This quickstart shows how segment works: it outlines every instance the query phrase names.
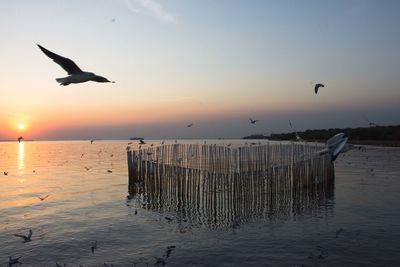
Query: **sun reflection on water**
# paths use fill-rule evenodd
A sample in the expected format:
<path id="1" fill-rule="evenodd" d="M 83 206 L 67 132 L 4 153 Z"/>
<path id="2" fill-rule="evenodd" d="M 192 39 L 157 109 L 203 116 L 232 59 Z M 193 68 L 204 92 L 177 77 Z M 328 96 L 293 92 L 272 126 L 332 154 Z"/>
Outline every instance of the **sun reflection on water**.
<path id="1" fill-rule="evenodd" d="M 18 168 L 19 174 L 23 174 L 24 168 L 25 168 L 24 163 L 25 154 L 24 151 L 24 143 L 23 141 L 19 143 L 18 166 Z"/>

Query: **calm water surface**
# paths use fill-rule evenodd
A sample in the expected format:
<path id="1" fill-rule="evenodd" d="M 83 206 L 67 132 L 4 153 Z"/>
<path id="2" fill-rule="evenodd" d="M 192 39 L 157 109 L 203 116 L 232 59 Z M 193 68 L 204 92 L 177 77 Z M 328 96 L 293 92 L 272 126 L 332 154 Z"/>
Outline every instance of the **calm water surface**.
<path id="1" fill-rule="evenodd" d="M 300 213 L 283 210 L 261 216 L 252 216 L 234 227 L 193 224 L 175 219 L 180 208 L 172 208 L 167 211 L 146 209 L 139 198 L 128 198 L 126 141 L 96 141 L 91 145 L 88 141 L 76 142 L 0 142 L 0 266 L 7 266 L 8 256 L 22 256 L 23 266 L 56 266 L 56 262 L 70 266 L 104 266 L 104 262 L 116 266 L 155 266 L 157 258 L 164 257 L 167 266 L 400 266 L 400 149 L 368 147 L 366 152 L 355 150 L 340 156 L 335 164 L 336 175 L 334 192 L 327 197 L 320 197 L 313 207 L 306 206 Z M 12 234 L 27 234 L 29 228 L 33 230 L 32 242 L 24 243 Z M 97 239 L 97 248 L 92 254 L 91 243 Z M 225 141 L 208 140 L 208 143 L 229 143 Z M 37 197 L 49 195 L 43 202 Z"/>

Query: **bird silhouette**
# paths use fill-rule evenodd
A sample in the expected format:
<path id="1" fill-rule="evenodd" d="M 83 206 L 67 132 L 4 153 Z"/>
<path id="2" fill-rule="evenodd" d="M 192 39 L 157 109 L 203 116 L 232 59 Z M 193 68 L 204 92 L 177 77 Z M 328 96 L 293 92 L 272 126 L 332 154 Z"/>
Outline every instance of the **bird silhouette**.
<path id="1" fill-rule="evenodd" d="M 142 146 L 142 144 L 146 144 L 147 143 L 143 140 L 145 139 L 139 139 L 139 142 Z"/>
<path id="2" fill-rule="evenodd" d="M 96 248 L 97 250 L 97 240 L 96 239 L 93 243 L 92 241 L 91 247 L 92 255 L 94 252 Z"/>
<path id="3" fill-rule="evenodd" d="M 44 196 L 46 197 L 42 197 L 38 196 L 38 198 L 42 201 L 44 201 L 47 197 L 48 199 L 49 195 Z"/>
<path id="4" fill-rule="evenodd" d="M 112 170 L 107 170 L 107 173 L 112 173 Z"/>
<path id="5" fill-rule="evenodd" d="M 192 127 L 193 125 L 193 123 L 191 123 L 186 126 L 188 127 Z"/>
<path id="6" fill-rule="evenodd" d="M 10 267 L 15 264 L 20 264 L 22 263 L 18 260 L 22 258 L 22 256 L 16 258 L 12 258 L 10 255 L 9 258 L 8 266 L 10 266 Z"/>
<path id="7" fill-rule="evenodd" d="M 372 122 L 365 117 L 365 119 L 368 123 L 370 127 L 378 127 L 378 125 L 376 123 Z"/>
<path id="8" fill-rule="evenodd" d="M 6 177 L 8 174 L 8 170 L 7 172 L 5 171 L 3 172 Z"/>
<path id="9" fill-rule="evenodd" d="M 315 92 L 315 94 L 317 94 L 320 87 L 325 87 L 325 85 L 320 83 L 316 83 L 318 84 L 315 84 L 314 88 Z"/>
<path id="10" fill-rule="evenodd" d="M 32 235 L 32 231 L 30 228 L 28 235 L 24 236 L 26 235 L 14 234 L 14 236 L 19 237 L 23 239 L 23 243 L 26 243 L 32 241 L 31 239 Z"/>
<path id="11" fill-rule="evenodd" d="M 256 124 L 259 120 L 254 119 L 250 118 L 249 119 L 251 124 Z"/>
<path id="12" fill-rule="evenodd" d="M 106 78 L 95 74 L 91 72 L 86 72 L 81 70 L 71 59 L 63 57 L 54 53 L 50 51 L 38 44 L 37 45 L 41 50 L 41 51 L 59 65 L 67 72 L 69 76 L 62 78 L 57 78 L 56 81 L 61 85 L 65 86 L 74 83 L 81 83 L 89 81 L 102 82 L 109 82 L 114 83 L 114 81 L 110 81 Z"/>

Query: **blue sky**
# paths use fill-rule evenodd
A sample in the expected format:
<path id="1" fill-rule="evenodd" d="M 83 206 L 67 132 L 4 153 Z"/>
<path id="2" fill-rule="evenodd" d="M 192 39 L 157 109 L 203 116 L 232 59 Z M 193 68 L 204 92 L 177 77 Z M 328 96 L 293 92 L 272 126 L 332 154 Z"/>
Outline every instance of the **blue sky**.
<path id="1" fill-rule="evenodd" d="M 400 2 L 396 1 L 190 1 L 123 0 L 83 1 L 16 1 L 0 2 L 0 33 L 2 37 L 0 70 L 2 74 L 0 121 L 5 127 L 0 132 L 0 139 L 13 138 L 18 132 L 16 124 L 26 124 L 23 134 L 36 139 L 100 138 L 124 138 L 137 135 L 153 138 L 238 137 L 253 133 L 289 132 L 289 118 L 297 129 L 367 126 L 364 116 L 382 125 L 399 124 L 400 98 L 400 55 L 398 51 L 400 44 Z M 117 82 L 113 84 L 89 83 L 59 87 L 54 78 L 67 76 L 65 72 L 37 49 L 36 42 L 54 52 L 73 59 L 82 69 L 95 72 Z M 326 86 L 316 96 L 312 90 L 315 82 L 323 82 Z M 249 125 L 249 117 L 260 119 L 259 125 Z M 189 130 L 184 126 L 189 122 L 196 124 Z"/>

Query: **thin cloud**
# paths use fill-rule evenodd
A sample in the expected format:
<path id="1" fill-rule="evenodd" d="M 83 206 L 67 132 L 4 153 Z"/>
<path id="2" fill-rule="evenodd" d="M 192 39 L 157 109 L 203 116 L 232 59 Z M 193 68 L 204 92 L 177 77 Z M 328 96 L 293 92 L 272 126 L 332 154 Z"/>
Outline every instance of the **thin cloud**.
<path id="1" fill-rule="evenodd" d="M 164 9 L 162 5 L 155 0 L 125 0 L 125 2 L 128 8 L 133 12 L 139 14 L 147 15 L 155 17 L 165 22 L 170 23 L 176 23 L 176 21 L 175 17 Z"/>

